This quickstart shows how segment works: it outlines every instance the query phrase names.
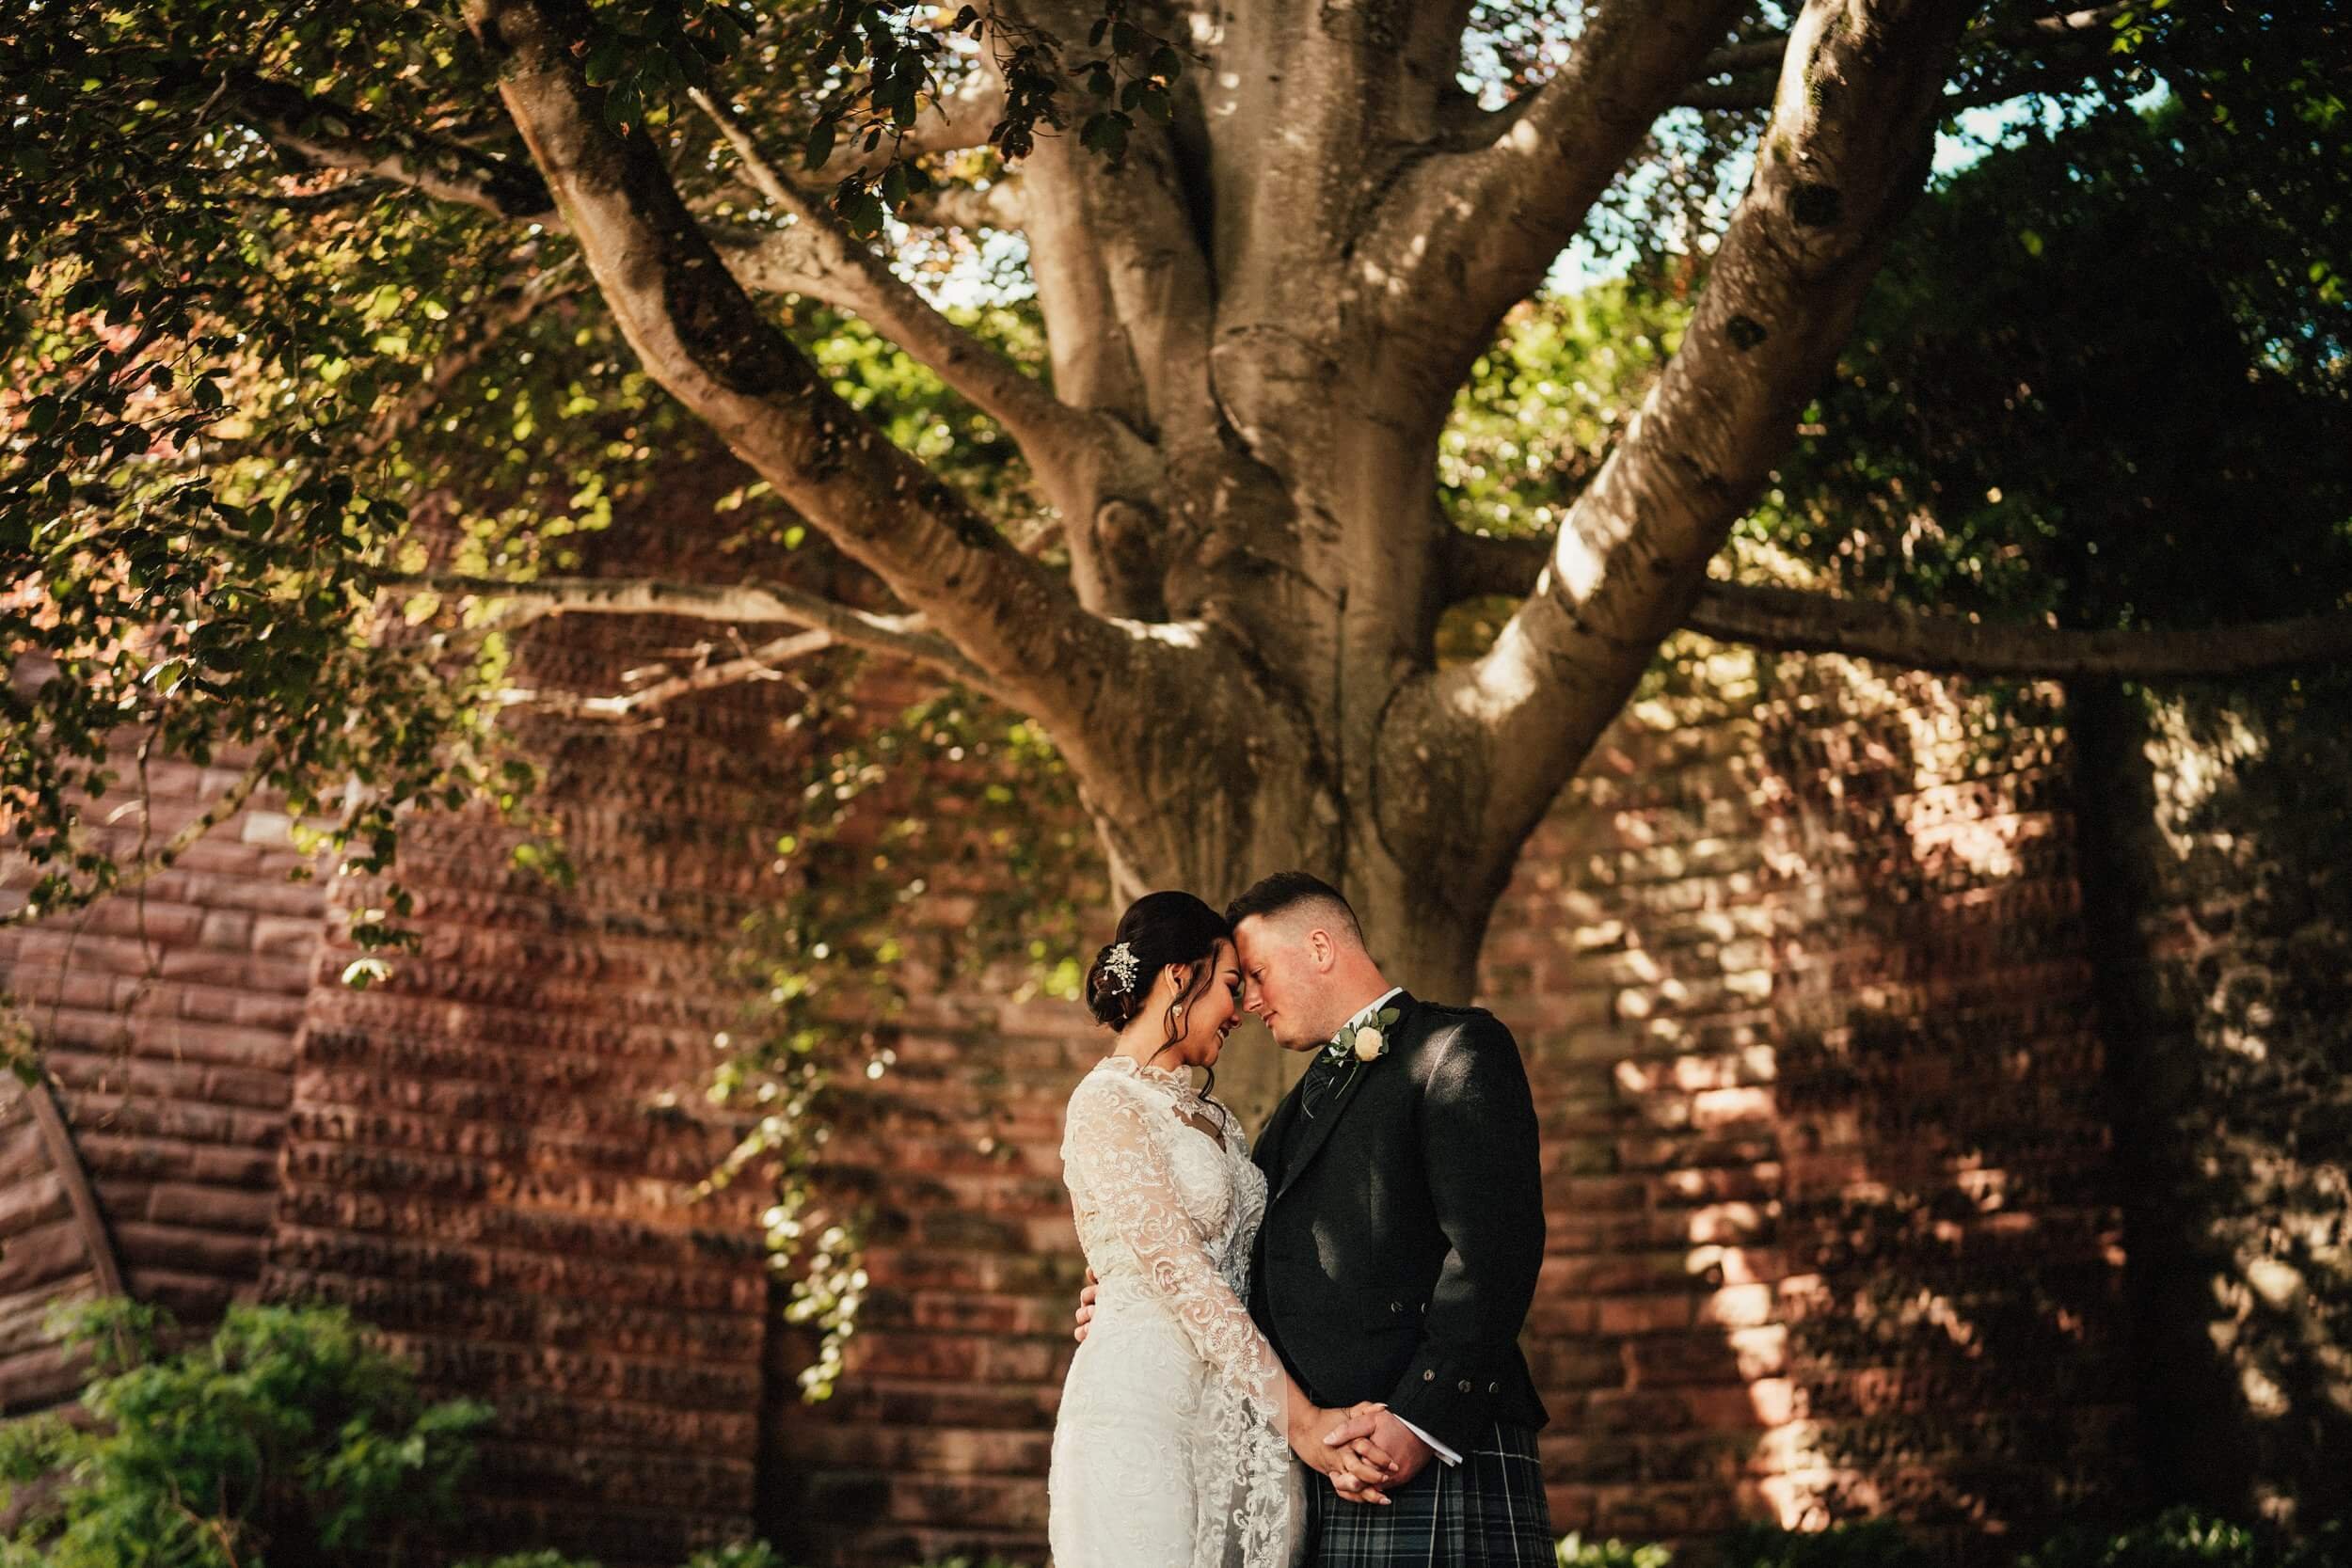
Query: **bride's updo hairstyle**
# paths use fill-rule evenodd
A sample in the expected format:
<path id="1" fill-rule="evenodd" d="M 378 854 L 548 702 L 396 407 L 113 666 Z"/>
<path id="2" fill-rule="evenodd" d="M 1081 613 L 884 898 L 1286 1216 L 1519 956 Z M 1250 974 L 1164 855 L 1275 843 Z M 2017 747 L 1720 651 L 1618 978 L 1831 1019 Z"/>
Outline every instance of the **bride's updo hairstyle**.
<path id="1" fill-rule="evenodd" d="M 1114 942 L 1103 948 L 1089 970 L 1085 998 L 1096 1021 L 1116 1031 L 1125 1028 L 1138 1014 L 1163 969 L 1174 964 L 1190 966 L 1185 987 L 1168 1007 L 1165 1050 L 1185 1037 L 1191 1005 L 1216 981 L 1212 960 L 1218 942 L 1232 941 L 1230 927 L 1217 911 L 1191 893 L 1165 890 L 1145 895 L 1129 907 L 1120 919 Z"/>

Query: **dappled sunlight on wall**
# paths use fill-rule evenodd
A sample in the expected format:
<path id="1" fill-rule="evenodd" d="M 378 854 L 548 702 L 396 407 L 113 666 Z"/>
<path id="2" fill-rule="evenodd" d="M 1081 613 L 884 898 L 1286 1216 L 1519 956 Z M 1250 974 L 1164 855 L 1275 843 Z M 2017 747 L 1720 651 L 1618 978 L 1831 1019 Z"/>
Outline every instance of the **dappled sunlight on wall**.
<path id="1" fill-rule="evenodd" d="M 1551 1252 L 1530 1346 L 1556 1419 L 1545 1448 L 1557 1525 L 1608 1534 L 1679 1537 L 1747 1516 L 1808 1526 L 1886 1512 L 1963 1532 L 2026 1530 L 2130 1492 L 2115 1294 L 2122 1253 L 2106 1172 L 2100 1077 L 2047 692 L 2006 709 L 1941 683 L 1829 661 L 1783 664 L 1702 649 L 1689 685 L 1651 695 L 1613 732 L 1525 863 L 1493 930 L 1486 976 L 1493 1006 L 1522 1032 L 1549 1132 Z"/>
<path id="2" fill-rule="evenodd" d="M 2096 748 L 2104 795 L 2139 799 L 2139 813 L 2118 813 L 2104 847 L 2129 947 L 2119 958 L 2109 1011 L 2129 1024 L 2122 1079 L 2131 1092 L 2120 1128 L 2135 1161 L 2136 1301 L 2149 1360 L 2164 1371 L 2149 1378 L 2151 1458 L 2168 1493 L 2286 1524 L 2308 1524 L 2352 1508 L 2352 887 L 2342 847 L 2352 839 L 2352 696 L 2340 674 L 2268 683 L 2228 695 L 2105 693 Z"/>

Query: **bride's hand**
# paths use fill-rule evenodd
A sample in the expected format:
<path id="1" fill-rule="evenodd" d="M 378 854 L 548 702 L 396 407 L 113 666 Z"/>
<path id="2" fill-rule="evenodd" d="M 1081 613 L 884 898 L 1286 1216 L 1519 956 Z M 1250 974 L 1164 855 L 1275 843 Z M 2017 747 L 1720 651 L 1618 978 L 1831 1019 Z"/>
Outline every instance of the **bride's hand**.
<path id="1" fill-rule="evenodd" d="M 1099 1291 L 1099 1280 L 1095 1272 L 1090 1266 L 1086 1272 L 1086 1283 L 1080 1294 L 1074 1319 L 1073 1338 L 1081 1344 L 1086 1340 Z"/>
<path id="2" fill-rule="evenodd" d="M 1290 1424 L 1290 1446 L 1308 1465 L 1327 1476 L 1342 1497 L 1387 1506 L 1391 1500 L 1383 1489 L 1396 1467 L 1391 1457 L 1369 1439 L 1374 1417 L 1387 1409 L 1383 1404 L 1368 1401 L 1347 1409 L 1321 1409 L 1302 1401 Z"/>

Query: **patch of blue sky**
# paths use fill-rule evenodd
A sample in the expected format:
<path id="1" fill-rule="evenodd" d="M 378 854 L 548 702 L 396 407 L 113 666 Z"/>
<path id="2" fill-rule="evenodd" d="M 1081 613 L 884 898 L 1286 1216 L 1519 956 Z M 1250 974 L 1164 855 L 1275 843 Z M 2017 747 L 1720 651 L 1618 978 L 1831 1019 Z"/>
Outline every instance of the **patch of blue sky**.
<path id="1" fill-rule="evenodd" d="M 897 269 L 937 307 L 952 310 L 1009 303 L 1036 293 L 1025 237 L 987 230 L 952 247 L 892 221 L 888 242 Z M 1965 110 L 1937 133 L 1930 178 L 1946 182 L 2000 148 L 2016 145 L 2034 132 L 2053 134 L 2096 106 L 2092 96 L 2049 97 L 2035 95 Z M 1752 150 L 1724 160 L 1714 186 L 1692 208 L 1674 210 L 1649 199 L 1650 190 L 1662 186 L 1665 170 L 1654 166 L 1636 171 L 1624 210 L 1636 216 L 1645 211 L 1671 229 L 1663 237 L 1668 250 L 1710 251 L 1753 172 Z M 1557 259 L 1543 287 L 1549 293 L 1572 293 L 1624 276 L 1635 257 L 1630 243 L 1612 243 L 1589 226 Z M 1695 115 L 1677 110 L 1661 122 L 1661 141 L 1695 130 Z M 1501 103 L 1493 68 L 1466 73 L 1465 85 Z M 2143 114 L 2163 102 L 2169 90 L 2159 82 L 2131 102 Z"/>
<path id="2" fill-rule="evenodd" d="M 1937 132 L 1931 171 L 1931 182 L 1946 182 L 2001 148 L 2017 146 L 2032 133 L 2054 134 L 2093 109 L 2099 101 L 2089 94 L 2054 97 L 2032 95 L 1963 111 Z M 1634 257 L 1631 245 L 1603 247 L 1587 231 L 1562 252 L 1544 284 L 1548 293 L 1572 293 L 1624 276 Z M 1700 206 L 1706 219 L 1697 234 L 1668 236 L 1669 247 L 1709 251 L 1753 172 L 1752 149 L 1726 162 L 1717 187 Z M 2160 81 L 2129 102 L 2135 111 L 2145 114 L 2165 102 L 2169 89 Z"/>

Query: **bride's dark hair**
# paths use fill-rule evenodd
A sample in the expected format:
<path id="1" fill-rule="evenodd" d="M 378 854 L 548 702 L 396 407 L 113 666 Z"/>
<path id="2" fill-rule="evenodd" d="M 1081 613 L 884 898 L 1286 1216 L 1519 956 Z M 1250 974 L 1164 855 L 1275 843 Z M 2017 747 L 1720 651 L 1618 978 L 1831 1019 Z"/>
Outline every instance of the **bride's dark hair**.
<path id="1" fill-rule="evenodd" d="M 1176 964 L 1190 965 L 1186 984 L 1168 1006 L 1163 1052 L 1187 1037 L 1191 1006 L 1216 981 L 1214 958 L 1218 943 L 1232 942 L 1231 929 L 1220 913 L 1194 895 L 1179 890 L 1147 894 L 1133 903 L 1120 919 L 1114 942 L 1099 952 L 1087 975 L 1086 999 L 1095 1020 L 1114 1030 L 1122 1029 L 1136 1018 L 1162 969 Z M 1121 943 L 1133 957 L 1133 965 L 1125 984 L 1111 957 Z"/>

